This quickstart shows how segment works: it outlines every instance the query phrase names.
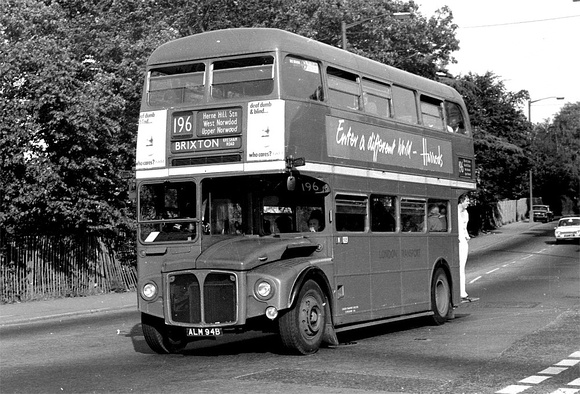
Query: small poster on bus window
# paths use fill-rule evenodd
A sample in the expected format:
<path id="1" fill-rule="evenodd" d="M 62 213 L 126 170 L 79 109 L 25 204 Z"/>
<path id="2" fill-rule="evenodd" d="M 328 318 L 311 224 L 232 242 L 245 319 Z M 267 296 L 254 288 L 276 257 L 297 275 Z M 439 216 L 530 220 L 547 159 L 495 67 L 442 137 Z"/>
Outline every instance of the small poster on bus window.
<path id="1" fill-rule="evenodd" d="M 154 111 L 141 112 L 139 119 L 136 154 L 136 170 L 164 167 L 166 163 L 166 130 L 167 110 Z"/>
<path id="2" fill-rule="evenodd" d="M 280 100 L 265 100 L 263 101 L 256 101 L 248 103 L 247 142 L 247 161 L 261 161 L 284 160 L 284 101 Z"/>

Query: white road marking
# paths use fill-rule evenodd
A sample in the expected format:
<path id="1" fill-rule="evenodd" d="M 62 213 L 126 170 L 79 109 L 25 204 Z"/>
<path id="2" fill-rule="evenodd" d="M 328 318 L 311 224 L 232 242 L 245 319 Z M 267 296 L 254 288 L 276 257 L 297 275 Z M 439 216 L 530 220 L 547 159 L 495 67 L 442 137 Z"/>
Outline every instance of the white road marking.
<path id="1" fill-rule="evenodd" d="M 550 376 L 543 376 L 533 375 L 519 381 L 518 383 L 537 384 L 542 382 L 550 378 Z"/>
<path id="2" fill-rule="evenodd" d="M 558 366 L 573 366 L 579 363 L 580 363 L 580 360 L 577 360 L 565 359 L 553 365 Z"/>
<path id="3" fill-rule="evenodd" d="M 561 388 L 560 388 L 555 391 L 550 393 L 551 394 L 573 394 L 577 393 L 580 389 Z"/>
<path id="4" fill-rule="evenodd" d="M 539 372 L 537 374 L 552 375 L 556 375 L 580 363 L 580 351 L 575 351 L 566 358 Z M 519 385 L 510 385 L 494 393 L 496 394 L 518 394 L 533 386 Z M 538 384 L 552 377 L 550 376 L 532 375 L 521 380 L 517 383 Z M 574 394 L 580 392 L 580 389 L 572 388 L 559 388 L 555 391 L 548 394 Z M 580 377 L 567 384 L 567 386 L 580 386 Z"/>
<path id="5" fill-rule="evenodd" d="M 541 371 L 537 373 L 544 374 L 555 375 L 560 373 L 568 369 L 569 368 L 555 367 L 550 367 L 548 368 L 547 368 L 542 371 Z"/>
<path id="6" fill-rule="evenodd" d="M 503 389 L 494 393 L 499 394 L 515 394 L 520 393 L 533 386 L 515 385 L 510 385 Z"/>

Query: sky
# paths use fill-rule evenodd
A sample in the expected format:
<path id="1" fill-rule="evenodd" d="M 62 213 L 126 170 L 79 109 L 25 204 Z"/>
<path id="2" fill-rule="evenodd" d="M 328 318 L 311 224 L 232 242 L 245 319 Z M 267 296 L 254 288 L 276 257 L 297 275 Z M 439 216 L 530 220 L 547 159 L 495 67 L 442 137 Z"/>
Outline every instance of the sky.
<path id="1" fill-rule="evenodd" d="M 433 16 L 435 10 L 447 5 L 453 13 L 454 21 L 458 26 L 456 36 L 460 42 L 460 49 L 452 54 L 458 63 L 450 65 L 447 69 L 454 75 L 464 75 L 470 72 L 481 75 L 490 70 L 503 81 L 507 90 L 514 92 L 525 90 L 529 92 L 532 101 L 539 100 L 531 105 L 531 121 L 536 123 L 553 118 L 566 103 L 580 102 L 580 1 L 566 0 L 488 0 L 484 1 L 456 0 L 415 0 L 420 6 L 420 13 L 426 17 Z M 529 117 L 527 102 L 521 109 Z M 548 97 L 564 97 L 563 101 Z"/>

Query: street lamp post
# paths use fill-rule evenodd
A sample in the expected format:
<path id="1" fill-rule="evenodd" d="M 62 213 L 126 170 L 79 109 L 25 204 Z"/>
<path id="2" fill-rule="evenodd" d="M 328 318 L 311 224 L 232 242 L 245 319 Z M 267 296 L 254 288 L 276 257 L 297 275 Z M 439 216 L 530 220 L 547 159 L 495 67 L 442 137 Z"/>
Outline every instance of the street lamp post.
<path id="1" fill-rule="evenodd" d="M 411 16 L 411 12 L 395 12 L 393 13 L 383 14 L 361 20 L 347 24 L 347 23 L 343 21 L 341 22 L 342 38 L 342 49 L 347 50 L 347 40 L 346 31 L 350 28 L 374 19 L 389 15 L 393 16 L 396 19 L 407 19 Z"/>
<path id="2" fill-rule="evenodd" d="M 530 168 L 529 175 L 529 197 L 530 201 L 529 220 L 529 224 L 533 223 L 533 188 L 532 184 L 533 180 L 533 174 Z M 554 98 L 557 100 L 563 100 L 565 97 L 552 96 L 548 96 L 550 97 L 546 97 L 534 100 L 529 99 L 528 104 L 528 120 L 531 124 L 532 119 L 531 118 L 531 107 L 532 103 Z"/>
<path id="3" fill-rule="evenodd" d="M 528 101 L 528 120 L 531 124 L 532 119 L 531 118 L 531 107 L 532 103 L 554 98 L 557 100 L 562 100 L 565 98 L 563 97 L 554 96 L 551 96 L 543 98 L 534 100 L 529 99 L 531 100 Z"/>

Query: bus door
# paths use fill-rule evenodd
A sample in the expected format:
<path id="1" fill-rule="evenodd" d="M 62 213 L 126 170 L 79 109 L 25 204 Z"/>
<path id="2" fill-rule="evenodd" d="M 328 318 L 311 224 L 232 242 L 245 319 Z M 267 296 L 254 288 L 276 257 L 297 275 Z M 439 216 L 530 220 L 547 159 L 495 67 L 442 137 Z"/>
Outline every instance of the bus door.
<path id="1" fill-rule="evenodd" d="M 402 311 L 400 242 L 400 237 L 397 232 L 397 224 L 396 220 L 398 213 L 398 199 L 394 196 L 374 194 L 370 196 L 370 241 L 371 296 L 373 319 L 382 318 L 400 315 Z"/>
<path id="2" fill-rule="evenodd" d="M 429 241 L 426 231 L 426 201 L 422 199 L 402 198 L 400 203 L 401 227 L 400 253 L 401 263 L 401 287 L 403 314 L 412 313 L 429 309 L 430 297 L 430 281 L 431 267 L 428 262 L 429 255 L 428 250 Z"/>
<path id="3" fill-rule="evenodd" d="M 335 198 L 336 207 L 335 214 L 335 220 L 336 232 L 334 238 L 334 253 L 336 284 L 336 324 L 342 324 L 371 319 L 371 275 L 369 249 L 369 237 L 365 232 L 367 220 L 367 210 L 368 196 L 339 194 Z"/>

